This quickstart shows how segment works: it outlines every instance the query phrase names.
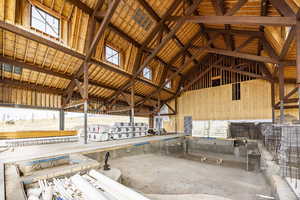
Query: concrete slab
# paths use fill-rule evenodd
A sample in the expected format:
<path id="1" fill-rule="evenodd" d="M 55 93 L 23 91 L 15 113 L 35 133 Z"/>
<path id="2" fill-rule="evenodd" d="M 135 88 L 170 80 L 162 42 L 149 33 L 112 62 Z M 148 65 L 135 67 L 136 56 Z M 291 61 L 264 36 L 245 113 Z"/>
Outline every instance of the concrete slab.
<path id="1" fill-rule="evenodd" d="M 25 200 L 25 195 L 23 186 L 20 180 L 17 167 L 13 165 L 5 165 L 5 180 L 6 186 L 5 184 L 6 194 L 10 194 L 8 195 L 6 195 L 6 200 Z"/>
<path id="2" fill-rule="evenodd" d="M 97 152 L 106 151 L 119 148 L 123 148 L 127 146 L 142 144 L 146 142 L 150 142 L 149 143 L 158 141 L 169 140 L 175 138 L 182 137 L 182 134 L 177 134 L 173 135 L 157 136 L 152 136 L 137 138 L 128 139 L 120 140 L 116 140 L 104 142 L 90 142 L 85 145 L 81 142 L 72 143 L 56 144 L 51 144 L 31 146 L 20 147 L 16 148 L 12 151 L 7 151 L 0 153 L 0 160 L 5 163 L 21 161 L 42 158 L 54 156 L 61 155 L 76 153 L 90 153 Z"/>
<path id="3" fill-rule="evenodd" d="M 111 161 L 111 166 L 118 168 L 122 171 L 122 177 L 123 183 L 139 192 L 146 194 L 165 194 L 169 195 L 194 194 L 205 194 L 218 196 L 234 200 L 250 200 L 257 199 L 257 195 L 262 195 L 271 196 L 271 189 L 264 178 L 264 177 L 261 173 L 248 172 L 242 169 L 213 165 L 173 157 L 149 154 L 135 156 L 125 157 L 117 159 Z"/>

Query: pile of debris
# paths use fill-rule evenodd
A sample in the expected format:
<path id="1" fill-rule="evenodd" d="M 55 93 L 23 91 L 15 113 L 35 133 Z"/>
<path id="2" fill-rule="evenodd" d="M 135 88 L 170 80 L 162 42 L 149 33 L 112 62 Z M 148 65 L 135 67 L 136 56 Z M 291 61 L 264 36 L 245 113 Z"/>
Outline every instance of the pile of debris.
<path id="1" fill-rule="evenodd" d="M 78 174 L 72 176 L 68 178 L 67 177 L 61 178 L 55 178 L 48 180 L 40 180 L 38 183 L 38 187 L 28 189 L 27 194 L 28 200 L 53 200 L 51 199 L 60 200 L 119 200 L 123 199 L 142 200 L 149 200 L 149 199 L 119 183 L 109 178 L 95 170 L 92 170 L 87 173 L 82 175 Z"/>

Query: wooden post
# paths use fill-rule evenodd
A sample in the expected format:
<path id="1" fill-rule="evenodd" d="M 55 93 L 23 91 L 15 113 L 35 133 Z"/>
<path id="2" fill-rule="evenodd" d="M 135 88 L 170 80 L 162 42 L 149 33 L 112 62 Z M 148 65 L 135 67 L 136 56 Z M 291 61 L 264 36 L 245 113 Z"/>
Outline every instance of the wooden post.
<path id="1" fill-rule="evenodd" d="M 131 96 L 130 105 L 131 103 L 130 107 L 131 105 L 130 116 L 130 123 L 132 123 L 134 127 L 134 115 L 135 115 L 134 110 L 135 103 L 134 100 L 134 94 L 135 96 L 134 89 L 134 83 L 132 83 L 131 90 Z"/>
<path id="2" fill-rule="evenodd" d="M 274 108 L 275 104 L 275 85 L 273 80 L 271 83 L 271 99 L 272 113 L 272 123 L 275 123 L 275 106 Z"/>
<path id="3" fill-rule="evenodd" d="M 152 114 L 150 115 L 149 116 L 149 128 L 154 128 L 154 118 Z"/>
<path id="4" fill-rule="evenodd" d="M 297 79 L 298 95 L 298 103 L 299 121 L 300 119 L 300 23 L 299 19 L 297 19 L 296 26 L 296 45 L 297 43 L 296 48 L 297 48 L 296 51 L 296 63 Z"/>
<path id="5" fill-rule="evenodd" d="M 87 139 L 88 135 L 87 130 L 87 120 L 88 104 L 88 65 L 86 62 L 84 65 L 84 144 L 87 144 Z"/>
<path id="6" fill-rule="evenodd" d="M 161 124 L 162 126 L 162 121 L 160 117 L 161 117 L 160 113 L 160 109 L 161 105 L 159 104 L 161 104 L 160 100 L 160 96 L 158 93 L 158 99 L 157 112 L 158 120 L 157 120 L 159 123 L 159 127 L 158 125 L 159 130 L 158 130 L 160 134 Z"/>
<path id="7" fill-rule="evenodd" d="M 280 104 L 280 123 L 283 123 L 285 119 L 284 118 L 284 66 L 280 65 L 278 66 L 279 68 L 279 88 Z"/>
<path id="8" fill-rule="evenodd" d="M 64 110 L 62 108 L 59 112 L 59 130 L 64 130 L 65 120 Z"/>
<path id="9" fill-rule="evenodd" d="M 87 118 L 88 106 L 88 102 L 86 99 L 84 102 L 84 144 L 87 144 Z"/>
<path id="10" fill-rule="evenodd" d="M 175 99 L 175 114 L 176 112 L 175 117 L 175 133 L 179 132 L 178 131 L 177 122 L 178 106 L 177 97 Z"/>

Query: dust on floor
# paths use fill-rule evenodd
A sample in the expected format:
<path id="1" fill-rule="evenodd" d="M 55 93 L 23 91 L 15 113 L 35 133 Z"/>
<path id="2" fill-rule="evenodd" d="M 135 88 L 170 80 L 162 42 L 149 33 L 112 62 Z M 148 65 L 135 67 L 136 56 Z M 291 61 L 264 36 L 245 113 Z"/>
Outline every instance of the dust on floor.
<path id="1" fill-rule="evenodd" d="M 250 200 L 257 199 L 257 195 L 265 195 L 270 196 L 271 190 L 262 174 L 253 172 L 248 172 L 242 169 L 232 168 L 222 166 L 214 165 L 173 157 L 150 154 L 141 155 L 121 158 L 111 161 L 112 167 L 118 168 L 122 171 L 123 183 L 128 186 L 136 190 L 146 194 L 204 194 L 215 195 L 235 200 Z"/>

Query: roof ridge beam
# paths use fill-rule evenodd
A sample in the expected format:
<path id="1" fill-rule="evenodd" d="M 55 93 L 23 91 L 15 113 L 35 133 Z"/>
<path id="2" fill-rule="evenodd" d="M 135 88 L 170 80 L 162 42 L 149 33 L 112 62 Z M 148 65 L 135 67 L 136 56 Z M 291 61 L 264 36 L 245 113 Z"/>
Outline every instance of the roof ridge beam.
<path id="1" fill-rule="evenodd" d="M 167 19 L 167 20 L 171 21 L 175 21 L 184 20 L 185 22 L 198 23 L 220 24 L 242 24 L 257 25 L 261 25 L 282 26 L 291 26 L 296 25 L 296 18 L 294 17 L 281 17 L 253 16 L 172 16 Z"/>

